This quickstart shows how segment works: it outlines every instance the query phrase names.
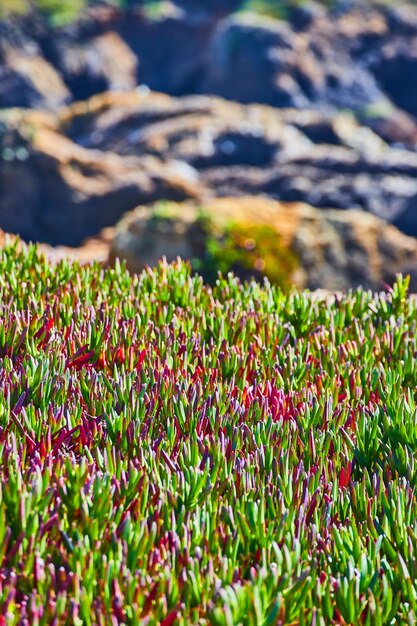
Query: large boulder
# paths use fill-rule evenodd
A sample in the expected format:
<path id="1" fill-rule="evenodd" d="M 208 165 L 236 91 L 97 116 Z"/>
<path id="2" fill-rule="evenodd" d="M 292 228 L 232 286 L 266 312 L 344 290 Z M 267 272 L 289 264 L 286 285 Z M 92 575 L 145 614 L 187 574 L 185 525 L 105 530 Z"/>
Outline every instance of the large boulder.
<path id="1" fill-rule="evenodd" d="M 202 204 L 188 203 L 166 203 L 150 207 L 140 207 L 124 216 L 117 226 L 111 250 L 111 263 L 117 258 L 125 259 L 129 268 L 137 273 L 147 264 L 153 265 L 163 256 L 172 261 L 178 256 L 189 259 L 194 267 L 209 279 L 214 279 L 218 270 L 225 272 L 232 270 L 243 278 L 267 276 L 271 281 L 285 288 L 293 285 L 314 289 L 323 287 L 334 290 L 360 286 L 379 290 L 384 282 L 392 282 L 397 272 L 410 273 L 413 288 L 417 288 L 417 241 L 400 233 L 397 229 L 371 215 L 358 211 L 347 212 L 334 210 L 321 211 L 303 203 L 281 203 L 257 197 L 215 199 Z"/>

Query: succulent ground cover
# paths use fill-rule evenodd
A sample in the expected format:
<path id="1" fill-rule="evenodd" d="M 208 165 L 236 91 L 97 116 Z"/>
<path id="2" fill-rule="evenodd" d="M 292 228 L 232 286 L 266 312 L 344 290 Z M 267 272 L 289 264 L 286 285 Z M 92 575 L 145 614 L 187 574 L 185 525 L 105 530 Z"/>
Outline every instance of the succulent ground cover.
<path id="1" fill-rule="evenodd" d="M 118 264 L 113 270 L 62 262 L 52 268 L 34 247 L 19 249 L 17 243 L 5 246 L 0 263 L 0 625 L 150 624 L 163 626 L 196 624 L 243 625 L 414 624 L 417 618 L 416 389 L 416 301 L 406 297 L 407 281 L 400 278 L 392 289 L 379 296 L 360 290 L 340 297 L 322 299 L 307 292 L 284 294 L 278 289 L 252 282 L 243 285 L 230 275 L 209 288 L 180 261 L 132 277 Z"/>

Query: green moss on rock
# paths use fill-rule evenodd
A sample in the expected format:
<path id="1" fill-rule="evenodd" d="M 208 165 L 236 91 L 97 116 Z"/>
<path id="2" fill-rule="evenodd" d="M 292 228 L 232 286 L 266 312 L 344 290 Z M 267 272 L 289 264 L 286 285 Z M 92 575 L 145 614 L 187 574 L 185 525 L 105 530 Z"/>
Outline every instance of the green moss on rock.
<path id="1" fill-rule="evenodd" d="M 285 246 L 280 235 L 275 228 L 267 224 L 261 224 L 231 221 L 226 224 L 221 233 L 215 227 L 210 230 L 210 221 L 206 220 L 203 225 L 206 233 L 205 246 L 202 260 L 198 268 L 206 279 L 213 281 L 219 271 L 224 274 L 232 271 L 244 279 L 253 278 L 260 279 L 265 276 L 273 283 L 287 290 L 292 285 L 291 277 L 299 265 L 299 260 L 295 252 Z"/>

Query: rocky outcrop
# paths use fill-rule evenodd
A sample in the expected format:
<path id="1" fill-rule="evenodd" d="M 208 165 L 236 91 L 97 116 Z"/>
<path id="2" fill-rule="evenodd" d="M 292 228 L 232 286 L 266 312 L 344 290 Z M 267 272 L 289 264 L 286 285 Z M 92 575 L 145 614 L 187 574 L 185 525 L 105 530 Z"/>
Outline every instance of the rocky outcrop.
<path id="1" fill-rule="evenodd" d="M 141 203 L 151 202 L 161 198 L 179 200 L 198 197 L 199 189 L 181 170 L 150 156 L 140 159 L 133 157 L 122 157 L 114 153 L 86 149 L 75 144 L 59 132 L 56 119 L 52 116 L 15 110 L 4 116 L 0 124 L 0 224 L 5 230 L 17 233 L 27 240 L 39 240 L 54 244 L 78 245 L 84 238 L 97 233 L 104 227 L 113 225 L 124 213 Z"/>
<path id="2" fill-rule="evenodd" d="M 109 89 L 130 89 L 137 85 L 179 96 L 200 93 L 220 96 L 246 103 L 257 102 L 279 107 L 304 107 L 326 110 L 348 109 L 360 114 L 367 114 L 391 103 L 403 110 L 404 114 L 417 116 L 417 105 L 413 78 L 416 72 L 417 10 L 414 6 L 372 7 L 372 3 L 364 2 L 360 8 L 329 12 L 318 6 L 297 7 L 295 2 L 288 2 L 286 21 L 244 12 L 230 13 L 244 3 L 235 0 L 179 1 L 165 4 L 166 10 L 152 18 L 139 3 L 125 12 L 104 5 L 92 7 L 76 23 L 60 28 L 51 28 L 45 20 L 35 13 L 11 26 L 0 28 L 13 33 L 0 38 L 13 43 L 15 56 L 42 56 L 53 67 L 75 101 Z M 29 98 L 19 83 L 9 81 L 9 97 L 16 106 L 39 106 L 39 100 Z M 0 64 L 5 72 L 9 63 L 4 57 Z"/>
<path id="3" fill-rule="evenodd" d="M 210 97 L 198 96 L 176 99 L 162 94 L 137 93 L 95 97 L 86 105 L 75 105 L 61 116 L 63 128 L 72 140 L 87 148 L 143 158 L 147 155 L 169 162 L 180 163 L 212 195 L 220 196 L 249 194 L 269 196 L 279 200 L 304 202 L 320 208 L 363 209 L 399 226 L 408 234 L 417 235 L 416 203 L 417 193 L 417 152 L 391 146 L 371 128 L 360 124 L 352 114 L 322 113 L 310 110 L 278 109 L 256 105 L 241 105 Z M 392 113 L 390 108 L 385 119 L 381 113 L 379 120 L 389 126 Z M 416 127 L 411 124 L 410 129 L 416 132 Z"/>
<path id="4" fill-rule="evenodd" d="M 313 289 L 324 286 L 333 291 L 359 285 L 373 289 L 380 289 L 383 282 L 391 282 L 397 272 L 410 273 L 412 288 L 417 288 L 417 241 L 404 235 L 374 216 L 357 211 L 348 212 L 332 210 L 324 212 L 302 203 L 281 203 L 256 197 L 214 199 L 198 205 L 190 203 L 157 205 L 153 207 L 140 207 L 124 216 L 117 226 L 111 252 L 111 262 L 117 257 L 125 259 L 131 271 L 139 271 L 147 264 L 154 265 L 164 254 L 170 261 L 179 256 L 190 260 L 196 269 L 214 279 L 217 270 L 236 272 L 244 278 L 264 276 L 286 288 L 292 284 Z"/>
<path id="5" fill-rule="evenodd" d="M 293 276 L 300 285 L 337 287 L 357 284 L 357 280 L 374 287 L 393 269 L 414 268 L 413 243 L 382 223 L 381 219 L 398 227 L 406 234 L 417 236 L 417 124 L 416 75 L 417 10 L 415 6 L 373 7 L 364 2 L 357 8 L 329 12 L 316 5 L 287 7 L 287 21 L 241 13 L 229 14 L 239 4 L 238 0 L 193 2 L 180 0 L 165 4 L 164 12 L 151 18 L 138 1 L 125 11 L 103 4 L 93 6 L 75 23 L 55 29 L 37 14 L 0 24 L 0 108 L 20 106 L 35 110 L 13 109 L 0 112 L 0 227 L 29 239 L 70 247 L 112 225 L 133 208 L 160 200 L 180 201 L 191 199 L 212 208 L 216 215 L 232 203 L 224 198 L 249 196 L 257 196 L 257 210 L 281 216 L 280 229 L 264 232 L 277 281 Z M 186 243 L 182 231 L 168 230 L 164 247 L 173 250 Z M 285 247 L 282 233 L 283 223 L 295 224 L 290 247 Z M 261 261 L 252 250 L 253 269 L 261 273 Z M 193 227 L 193 245 L 202 245 L 201 233 Z M 183 248 L 183 252 L 203 259 L 201 251 Z M 245 275 L 247 261 L 241 260 L 239 271 Z M 354 224 L 359 224 L 364 234 L 353 233 Z M 338 279 L 335 285 L 330 268 L 334 266 Z M 394 240 L 400 249 L 399 256 L 393 253 Z M 326 248 L 321 235 L 334 243 Z M 181 203 L 177 211 L 189 211 Z"/>
<path id="6" fill-rule="evenodd" d="M 397 225 L 407 234 L 417 235 L 417 152 L 391 147 L 371 129 L 358 123 L 352 115 L 278 109 L 257 105 L 243 105 L 205 96 L 195 96 L 178 99 L 161 94 L 137 92 L 115 94 L 107 93 L 62 110 L 59 115 L 16 110 L 4 113 L 0 120 L 0 227 L 29 239 L 41 239 L 54 244 L 76 245 L 83 239 L 114 223 L 127 211 L 138 205 L 160 199 L 177 200 L 223 196 L 261 195 L 288 202 L 304 202 L 319 208 L 362 209 Z"/>
<path id="7" fill-rule="evenodd" d="M 371 71 L 376 77 L 381 87 L 391 100 L 398 106 L 415 117 L 417 117 L 417 95 L 415 87 L 415 82 L 417 78 L 417 11 L 414 4 L 399 4 L 388 6 L 385 11 L 388 34 L 382 40 L 376 49 L 369 49 L 365 58 Z"/>

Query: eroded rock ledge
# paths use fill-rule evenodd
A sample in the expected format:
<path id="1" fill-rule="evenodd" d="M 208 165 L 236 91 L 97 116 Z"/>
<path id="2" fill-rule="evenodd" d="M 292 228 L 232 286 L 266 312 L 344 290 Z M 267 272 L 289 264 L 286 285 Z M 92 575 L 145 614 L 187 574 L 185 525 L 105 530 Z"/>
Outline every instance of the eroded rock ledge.
<path id="1" fill-rule="evenodd" d="M 363 210 L 399 227 L 406 234 L 417 235 L 417 154 L 415 150 L 396 147 L 387 137 L 392 130 L 389 116 L 379 119 L 386 136 L 347 113 L 325 113 L 313 110 L 277 109 L 261 105 L 243 105 L 208 96 L 171 97 L 163 94 L 136 91 L 127 93 L 106 93 L 59 110 L 56 114 L 15 109 L 3 112 L 0 121 L 0 228 L 21 234 L 25 239 L 41 239 L 52 244 L 77 245 L 84 239 L 115 223 L 126 212 L 137 206 L 160 200 L 206 199 L 225 196 L 258 195 L 286 202 L 304 202 L 320 209 Z"/>

